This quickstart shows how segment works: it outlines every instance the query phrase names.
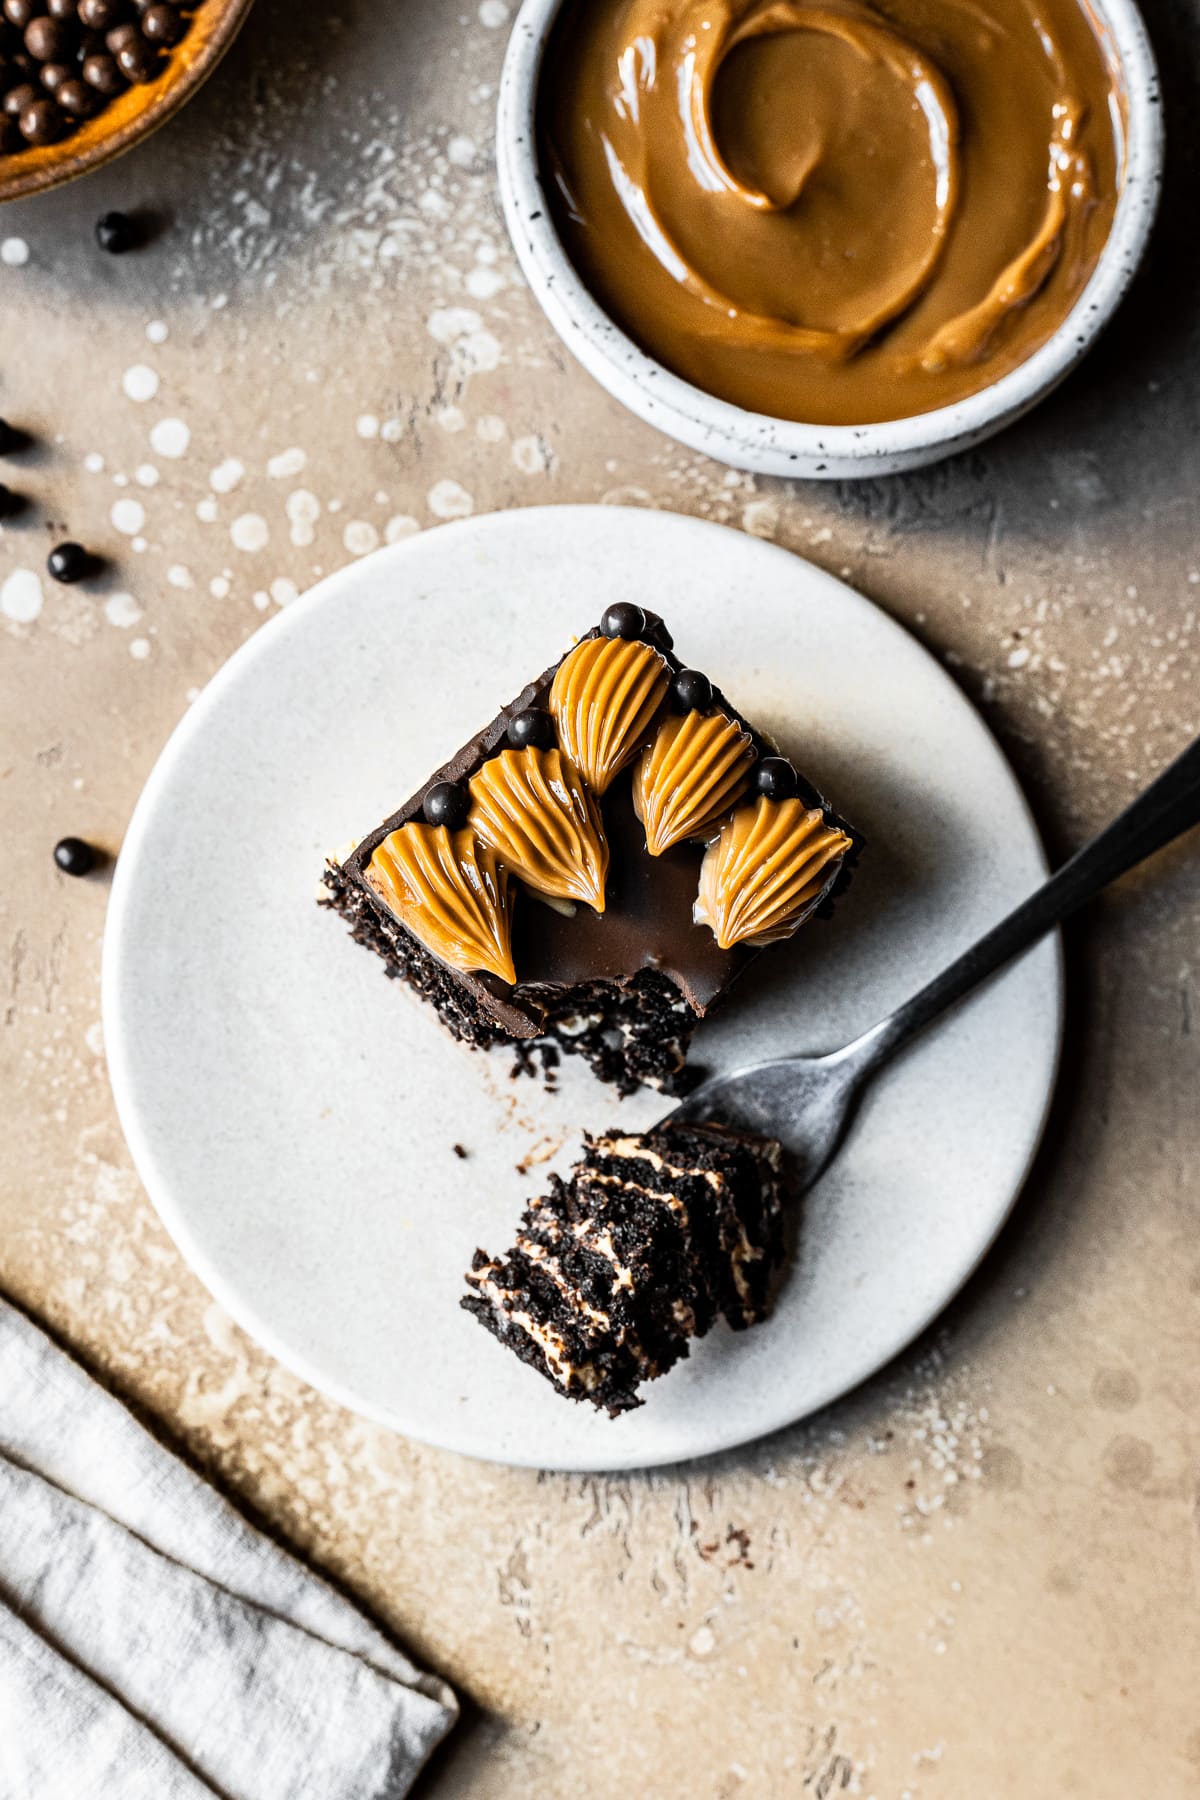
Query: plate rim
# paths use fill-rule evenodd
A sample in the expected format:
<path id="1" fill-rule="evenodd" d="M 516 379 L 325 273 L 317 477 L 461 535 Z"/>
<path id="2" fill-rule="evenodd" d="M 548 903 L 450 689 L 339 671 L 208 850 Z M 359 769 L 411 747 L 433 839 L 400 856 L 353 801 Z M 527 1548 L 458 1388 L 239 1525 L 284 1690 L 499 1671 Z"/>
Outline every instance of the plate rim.
<path id="1" fill-rule="evenodd" d="M 652 517 L 702 534 L 717 532 L 739 538 L 753 554 L 788 559 L 812 579 L 837 591 L 839 602 L 865 610 L 915 648 L 950 687 L 1008 775 L 1044 876 L 1050 869 L 1035 816 L 1012 764 L 984 716 L 931 650 L 906 625 L 847 582 L 782 546 L 709 520 L 671 510 L 574 503 L 505 508 L 440 525 L 373 552 L 325 576 L 252 634 L 221 664 L 169 733 L 139 794 L 121 842 L 104 919 L 101 962 L 101 1015 L 106 1067 L 115 1109 L 136 1173 L 155 1212 L 190 1270 L 239 1328 L 286 1369 L 355 1416 L 441 1451 L 496 1465 L 570 1473 L 611 1473 L 684 1464 L 742 1449 L 816 1415 L 895 1363 L 942 1315 L 984 1262 L 1014 1211 L 1042 1145 L 1060 1079 L 1065 1030 L 1065 962 L 1060 928 L 1041 941 L 1053 948 L 1053 1037 L 1044 1098 L 1017 1180 L 986 1237 L 955 1270 L 952 1283 L 938 1283 L 941 1295 L 883 1358 L 873 1351 L 823 1388 L 796 1413 L 785 1400 L 743 1431 L 697 1433 L 697 1447 L 682 1455 L 656 1455 L 652 1446 L 625 1456 L 577 1453 L 560 1464 L 522 1453 L 520 1443 L 507 1453 L 468 1447 L 453 1432 L 414 1428 L 387 1407 L 357 1394 L 280 1337 L 213 1264 L 174 1196 L 143 1129 L 121 1021 L 126 918 L 141 867 L 140 851 L 161 791 L 238 671 L 270 652 L 283 634 L 360 578 L 362 567 L 404 562 L 414 546 L 449 533 L 459 539 L 485 534 L 499 522 L 569 514 Z"/>

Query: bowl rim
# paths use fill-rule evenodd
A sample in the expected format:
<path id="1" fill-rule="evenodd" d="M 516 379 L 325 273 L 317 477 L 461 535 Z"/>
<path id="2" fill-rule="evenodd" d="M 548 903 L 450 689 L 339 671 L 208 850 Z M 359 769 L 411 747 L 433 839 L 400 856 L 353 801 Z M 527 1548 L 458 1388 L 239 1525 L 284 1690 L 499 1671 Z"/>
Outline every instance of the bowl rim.
<path id="1" fill-rule="evenodd" d="M 201 0 L 192 18 L 189 33 L 195 30 L 199 18 L 207 13 L 212 22 L 194 55 L 187 56 L 187 36 L 176 46 L 156 81 L 150 84 L 147 102 L 130 116 L 122 118 L 110 132 L 102 132 L 77 154 L 71 154 L 71 137 L 36 154 L 10 175 L 5 173 L 6 158 L 0 158 L 0 205 L 46 192 L 104 166 L 137 145 L 177 113 L 212 74 L 243 26 L 254 0 Z M 102 127 L 105 115 L 102 111 L 87 123 Z"/>
<path id="2" fill-rule="evenodd" d="M 1026 361 L 974 395 L 934 410 L 894 420 L 826 426 L 771 417 L 710 395 L 652 358 L 601 308 L 581 279 L 556 232 L 537 160 L 536 107 L 547 36 L 565 0 L 524 0 L 512 30 L 500 83 L 497 118 L 497 165 L 503 211 L 518 262 L 551 325 L 572 353 L 615 398 L 678 441 L 757 472 L 838 476 L 877 474 L 941 457 L 980 441 L 1027 411 L 1069 374 L 1111 318 L 1143 259 L 1163 183 L 1163 125 L 1158 70 L 1137 0 L 1080 0 L 1104 28 L 1125 82 L 1124 173 L 1113 222 L 1096 267 L 1063 323 Z"/>

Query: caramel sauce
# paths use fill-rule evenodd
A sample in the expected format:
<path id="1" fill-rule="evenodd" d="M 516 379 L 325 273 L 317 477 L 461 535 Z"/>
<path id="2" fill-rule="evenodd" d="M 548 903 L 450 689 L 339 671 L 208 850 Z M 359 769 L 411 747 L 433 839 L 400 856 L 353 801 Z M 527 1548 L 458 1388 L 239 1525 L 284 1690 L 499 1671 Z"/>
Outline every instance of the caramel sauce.
<path id="1" fill-rule="evenodd" d="M 603 308 L 659 362 L 711 394 L 762 414 L 820 424 L 855 424 L 917 415 L 977 392 L 1028 358 L 1062 324 L 1096 265 L 1111 227 L 1120 180 L 1122 101 L 1097 25 L 1079 0 L 729 0 L 567 0 L 549 44 L 540 85 L 539 152 L 564 246 Z"/>

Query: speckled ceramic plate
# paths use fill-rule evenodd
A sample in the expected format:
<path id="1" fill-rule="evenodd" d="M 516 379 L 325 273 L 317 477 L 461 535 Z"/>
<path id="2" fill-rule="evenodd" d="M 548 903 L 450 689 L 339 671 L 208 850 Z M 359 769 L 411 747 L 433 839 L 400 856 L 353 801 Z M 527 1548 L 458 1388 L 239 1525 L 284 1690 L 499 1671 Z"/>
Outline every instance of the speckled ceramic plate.
<path id="1" fill-rule="evenodd" d="M 619 1422 L 566 1403 L 457 1307 L 473 1248 L 505 1249 L 526 1195 L 567 1162 L 583 1128 L 650 1124 L 664 1108 L 652 1093 L 621 1102 L 568 1058 L 557 1093 L 510 1077 L 511 1054 L 466 1052 L 313 902 L 324 853 L 374 824 L 617 596 L 647 599 L 665 615 L 687 660 L 714 673 L 739 705 L 776 736 L 870 839 L 859 874 L 836 914 L 758 964 L 726 1009 L 696 1033 L 692 1059 L 717 1070 L 786 1051 L 830 1049 L 873 1022 L 1030 890 L 1045 873 L 1038 837 L 1012 773 L 980 719 L 937 663 L 885 614 L 834 579 L 777 548 L 707 523 L 645 511 L 571 507 L 511 512 L 440 528 L 344 569 L 262 629 L 227 665 L 191 709 L 162 755 L 134 815 L 115 877 L 104 955 L 104 1034 L 118 1108 L 141 1178 L 183 1253 L 226 1310 L 283 1362 L 349 1407 L 416 1437 L 477 1456 L 556 1468 L 601 1469 L 662 1463 L 716 1451 L 773 1430 L 840 1396 L 895 1355 L 937 1315 L 983 1256 L 1013 1203 L 1039 1139 L 1054 1078 L 1062 1017 L 1058 944 L 1046 943 L 898 1061 L 869 1099 L 837 1164 L 804 1205 L 795 1253 L 772 1320 L 739 1336 L 720 1326 Z"/>

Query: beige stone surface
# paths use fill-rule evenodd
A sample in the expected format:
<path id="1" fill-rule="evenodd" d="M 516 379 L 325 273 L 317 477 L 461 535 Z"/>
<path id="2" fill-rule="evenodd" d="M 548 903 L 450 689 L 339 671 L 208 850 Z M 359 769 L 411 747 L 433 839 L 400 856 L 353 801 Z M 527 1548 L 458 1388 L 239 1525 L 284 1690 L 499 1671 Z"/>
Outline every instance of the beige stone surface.
<path id="1" fill-rule="evenodd" d="M 1200 1233 L 1197 985 L 1200 861 L 1195 841 L 1163 856 L 1071 929 L 1068 1049 L 1050 1134 L 1021 1208 L 986 1267 L 931 1338 L 846 1404 L 748 1451 L 660 1474 L 579 1479 L 489 1468 L 420 1448 L 358 1421 L 295 1381 L 233 1328 L 176 1255 L 130 1168 L 106 1087 L 97 991 L 107 881 L 68 882 L 50 862 L 55 838 L 79 831 L 115 852 L 140 787 L 172 725 L 227 655 L 295 592 L 376 543 L 463 513 L 537 502 L 607 499 L 689 511 L 773 538 L 854 581 L 943 656 L 1009 748 L 1056 853 L 1096 827 L 1199 728 L 1196 267 L 1193 232 L 1196 24 L 1186 0 L 1151 7 L 1176 125 L 1172 185 L 1149 271 L 1106 342 L 1061 394 L 990 447 L 917 477 L 855 486 L 800 488 L 733 475 L 636 424 L 566 359 L 518 278 L 497 211 L 489 139 L 508 14 L 504 0 L 308 8 L 263 0 L 228 64 L 184 116 L 147 147 L 90 181 L 0 215 L 0 412 L 35 431 L 39 448 L 2 474 L 33 503 L 0 533 L 0 1096 L 0 1287 L 53 1328 L 291 1543 L 329 1569 L 464 1693 L 469 1714 L 424 1787 L 437 1796 L 876 1796 L 876 1800 L 1180 1797 L 1200 1792 Z M 158 235 L 140 255 L 106 260 L 90 241 L 94 217 L 111 205 L 152 210 Z M 69 533 L 111 558 L 105 578 L 81 589 L 31 581 L 52 542 Z"/>

